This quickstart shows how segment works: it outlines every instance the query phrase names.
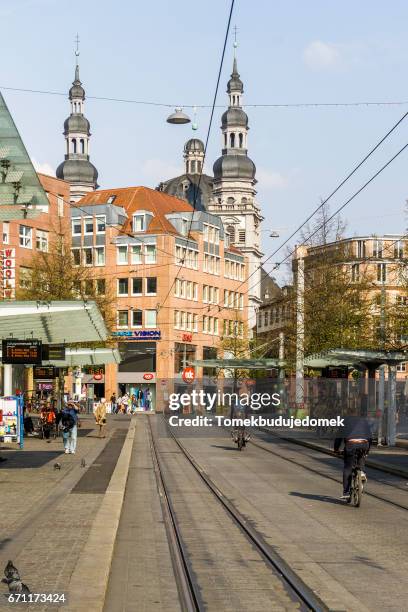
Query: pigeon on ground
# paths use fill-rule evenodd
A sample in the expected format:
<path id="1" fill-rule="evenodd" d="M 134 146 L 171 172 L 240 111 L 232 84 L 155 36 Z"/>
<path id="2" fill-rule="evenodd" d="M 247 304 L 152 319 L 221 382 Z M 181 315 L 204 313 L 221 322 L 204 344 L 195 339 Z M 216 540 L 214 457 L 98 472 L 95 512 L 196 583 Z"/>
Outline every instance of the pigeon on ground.
<path id="1" fill-rule="evenodd" d="M 60 470 L 61 468 L 61 464 L 57 462 L 57 463 L 54 464 L 54 470 Z"/>
<path id="2" fill-rule="evenodd" d="M 29 594 L 30 592 L 28 586 L 21 581 L 20 575 L 18 570 L 13 564 L 11 560 L 9 560 L 4 570 L 5 578 L 2 578 L 1 582 L 8 585 L 9 593 L 20 593 Z"/>

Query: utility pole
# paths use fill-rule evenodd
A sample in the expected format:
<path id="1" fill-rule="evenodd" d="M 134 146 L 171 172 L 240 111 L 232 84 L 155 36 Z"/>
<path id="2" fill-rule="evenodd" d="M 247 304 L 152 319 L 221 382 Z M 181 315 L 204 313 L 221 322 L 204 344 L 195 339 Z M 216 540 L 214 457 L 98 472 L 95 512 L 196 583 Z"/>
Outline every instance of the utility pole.
<path id="1" fill-rule="evenodd" d="M 378 432 L 377 436 L 378 440 L 378 446 L 382 446 L 383 428 L 383 419 L 385 404 L 385 366 L 379 366 L 379 382 L 378 405 Z M 382 280 L 381 291 L 381 317 L 380 321 L 381 325 L 381 346 L 382 350 L 385 350 L 386 336 L 386 296 L 384 280 Z"/>
<path id="2" fill-rule="evenodd" d="M 304 406 L 304 320 L 304 290 L 305 286 L 304 275 L 304 258 L 307 252 L 307 248 L 303 246 L 296 247 L 297 271 L 296 296 L 296 391 L 295 400 L 297 409 L 302 409 Z"/>

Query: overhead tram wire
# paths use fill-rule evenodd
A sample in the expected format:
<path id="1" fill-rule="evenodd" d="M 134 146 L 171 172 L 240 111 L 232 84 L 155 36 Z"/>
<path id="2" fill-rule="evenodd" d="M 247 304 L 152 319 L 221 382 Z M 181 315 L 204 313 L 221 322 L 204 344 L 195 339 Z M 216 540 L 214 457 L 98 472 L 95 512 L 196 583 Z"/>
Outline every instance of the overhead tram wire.
<path id="1" fill-rule="evenodd" d="M 312 108 L 361 107 L 380 107 L 401 106 L 408 105 L 408 100 L 400 101 L 368 101 L 346 102 L 315 102 L 281 103 L 250 103 L 243 105 L 247 108 Z M 87 95 L 87 99 L 102 101 L 148 106 L 167 108 L 174 108 L 179 105 L 183 108 L 202 108 L 200 109 L 212 108 L 212 104 L 181 104 L 158 102 L 146 100 L 139 100 L 123 98 L 115 98 L 104 96 Z M 66 92 L 4 86 L 0 85 L 0 90 L 23 93 L 30 93 L 59 96 L 66 96 Z M 223 108 L 223 105 L 214 105 L 214 108 Z"/>
<path id="2" fill-rule="evenodd" d="M 220 62 L 217 79 L 213 100 L 208 128 L 206 138 L 203 158 L 200 170 L 199 179 L 194 191 L 194 195 L 193 210 L 188 230 L 186 236 L 186 242 L 190 234 L 196 208 L 198 195 L 206 157 L 208 144 L 211 130 L 220 81 L 224 60 L 226 47 L 228 39 L 231 21 L 235 0 L 231 0 L 230 8 L 221 57 Z M 180 264 L 177 273 L 170 286 L 169 290 L 160 306 L 164 305 L 168 298 L 178 278 L 187 256 L 187 253 Z"/>

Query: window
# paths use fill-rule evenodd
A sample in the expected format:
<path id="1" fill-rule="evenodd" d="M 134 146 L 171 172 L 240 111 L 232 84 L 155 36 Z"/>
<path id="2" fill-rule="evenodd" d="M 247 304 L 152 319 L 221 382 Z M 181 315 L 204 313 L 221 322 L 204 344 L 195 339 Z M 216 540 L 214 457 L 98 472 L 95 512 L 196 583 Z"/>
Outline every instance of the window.
<path id="1" fill-rule="evenodd" d="M 46 252 L 48 251 L 48 232 L 43 230 L 36 230 L 36 246 L 37 250 L 43 251 Z"/>
<path id="2" fill-rule="evenodd" d="M 366 244 L 364 240 L 359 240 L 357 243 L 357 257 L 360 258 L 365 258 L 366 254 Z"/>
<path id="3" fill-rule="evenodd" d="M 96 290 L 97 294 L 102 296 L 105 295 L 106 289 L 106 284 L 105 279 L 101 278 L 103 279 L 97 279 L 96 282 Z"/>
<path id="4" fill-rule="evenodd" d="M 32 228 L 28 227 L 29 226 L 20 225 L 19 228 L 19 244 L 24 248 L 32 248 Z"/>
<path id="5" fill-rule="evenodd" d="M 63 217 L 64 215 L 64 201 L 62 196 L 58 195 L 57 198 L 57 213 L 59 217 Z"/>
<path id="6" fill-rule="evenodd" d="M 72 222 L 72 234 L 73 236 L 77 235 L 81 235 L 81 219 L 79 218 L 73 218 L 71 224 Z"/>
<path id="7" fill-rule="evenodd" d="M 182 221 L 181 231 L 182 235 L 187 236 L 189 228 L 189 223 L 188 219 L 183 218 Z"/>
<path id="8" fill-rule="evenodd" d="M 128 294 L 128 287 L 129 283 L 128 282 L 128 278 L 119 278 L 117 282 L 118 282 L 118 296 L 127 296 Z"/>
<path id="9" fill-rule="evenodd" d="M 403 242 L 401 241 L 397 241 L 394 245 L 394 258 L 402 259 L 403 257 L 403 250 L 404 252 L 403 246 Z"/>
<path id="10" fill-rule="evenodd" d="M 242 148 L 243 146 L 243 134 L 241 133 L 239 133 L 239 148 Z"/>
<path id="11" fill-rule="evenodd" d="M 83 257 L 84 265 L 87 266 L 91 266 L 93 263 L 93 249 L 91 248 L 84 248 L 83 251 Z"/>
<path id="12" fill-rule="evenodd" d="M 245 230 L 239 230 L 238 232 L 239 242 L 241 243 L 245 243 L 246 238 L 246 234 Z"/>
<path id="13" fill-rule="evenodd" d="M 85 146 L 84 139 L 80 139 L 80 153 L 83 154 L 85 153 Z"/>
<path id="14" fill-rule="evenodd" d="M 93 295 L 94 292 L 93 281 L 92 279 L 86 279 L 84 285 L 84 292 L 86 296 L 90 296 Z"/>
<path id="15" fill-rule="evenodd" d="M 180 325 L 180 315 L 179 311 L 175 310 L 174 313 L 174 325 L 175 329 L 179 329 Z"/>
<path id="16" fill-rule="evenodd" d="M 10 226 L 9 222 L 3 222 L 3 229 L 2 236 L 2 240 L 4 244 L 9 244 L 9 232 Z"/>
<path id="17" fill-rule="evenodd" d="M 380 263 L 382 264 L 377 264 L 377 281 L 382 282 L 386 282 L 387 278 L 387 274 L 386 265 L 385 263 Z"/>
<path id="18" fill-rule="evenodd" d="M 92 217 L 88 217 L 84 219 L 84 233 L 85 235 L 89 235 L 93 234 L 94 228 L 93 219 Z"/>
<path id="19" fill-rule="evenodd" d="M 142 295 L 143 290 L 142 289 L 142 285 L 143 279 L 140 277 L 134 277 L 136 278 L 132 278 L 132 295 Z"/>
<path id="20" fill-rule="evenodd" d="M 116 198 L 116 195 L 110 195 L 107 200 L 107 204 L 112 204 Z"/>
<path id="21" fill-rule="evenodd" d="M 230 225 L 226 228 L 227 237 L 228 235 L 229 244 L 233 244 L 235 241 L 235 230 L 234 226 Z"/>
<path id="22" fill-rule="evenodd" d="M 19 282 L 20 288 L 26 289 L 25 288 L 30 288 L 31 274 L 32 270 L 31 269 L 26 267 L 20 266 L 19 271 Z"/>
<path id="23" fill-rule="evenodd" d="M 132 310 L 132 327 L 142 327 L 143 321 L 142 319 L 143 315 L 143 311 L 139 309 L 134 309 L 136 310 Z"/>
<path id="24" fill-rule="evenodd" d="M 152 295 L 156 295 L 157 291 L 157 278 L 155 277 L 150 277 L 146 278 L 146 293 Z"/>
<path id="25" fill-rule="evenodd" d="M 193 299 L 194 301 L 198 301 L 198 285 L 197 283 L 193 283 Z"/>
<path id="26" fill-rule="evenodd" d="M 128 327 L 128 311 L 126 310 L 118 310 L 117 313 L 117 326 L 120 327 Z"/>
<path id="27" fill-rule="evenodd" d="M 131 263 L 134 264 L 141 264 L 142 262 L 142 245 L 132 245 L 131 248 Z M 127 255 L 126 258 L 127 260 Z"/>
<path id="28" fill-rule="evenodd" d="M 103 247 L 96 247 L 95 250 L 95 265 L 97 266 L 101 266 L 105 264 L 105 247 L 101 246 Z"/>
<path id="29" fill-rule="evenodd" d="M 156 328 L 157 326 L 157 311 L 155 310 L 146 310 L 145 313 L 145 324 L 146 328 Z"/>
<path id="30" fill-rule="evenodd" d="M 133 232 L 141 232 L 145 231 L 145 215 L 139 215 L 135 214 L 134 216 L 133 214 Z"/>
<path id="31" fill-rule="evenodd" d="M 235 147 L 235 135 L 236 134 L 232 133 L 230 135 L 230 147 L 233 148 Z"/>
<path id="32" fill-rule="evenodd" d="M 408 304 L 408 296 L 398 295 L 396 297 L 396 302 L 397 306 L 407 306 Z"/>
<path id="33" fill-rule="evenodd" d="M 145 248 L 145 263 L 147 263 L 151 264 L 156 262 L 156 245 L 146 245 Z"/>
<path id="34" fill-rule="evenodd" d="M 380 240 L 374 240 L 373 245 L 373 257 L 382 258 L 383 256 L 383 242 Z"/>
<path id="35" fill-rule="evenodd" d="M 119 265 L 123 265 L 128 263 L 128 246 L 126 245 L 122 245 L 117 247 L 117 262 Z"/>
<path id="36" fill-rule="evenodd" d="M 101 215 L 96 217 L 96 232 L 97 234 L 101 234 L 105 233 L 106 227 L 106 219 L 105 215 Z"/>
<path id="37" fill-rule="evenodd" d="M 352 282 L 358 282 L 360 279 L 360 268 L 359 264 L 353 264 L 351 267 L 351 276 Z"/>
<path id="38" fill-rule="evenodd" d="M 72 253 L 74 265 L 79 266 L 80 264 L 80 249 L 72 249 L 71 251 Z"/>
<path id="39" fill-rule="evenodd" d="M 397 365 L 396 370 L 398 372 L 406 372 L 406 363 L 401 363 Z"/>

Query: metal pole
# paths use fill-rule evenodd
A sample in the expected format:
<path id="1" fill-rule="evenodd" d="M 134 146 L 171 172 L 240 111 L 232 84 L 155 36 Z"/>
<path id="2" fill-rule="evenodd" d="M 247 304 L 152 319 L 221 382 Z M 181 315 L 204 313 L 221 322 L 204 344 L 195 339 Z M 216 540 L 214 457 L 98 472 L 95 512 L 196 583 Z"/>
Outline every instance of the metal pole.
<path id="1" fill-rule="evenodd" d="M 385 401 L 385 365 L 381 365 L 379 368 L 379 376 L 378 399 L 378 446 L 382 446 L 383 430 L 383 421 Z"/>
<path id="2" fill-rule="evenodd" d="M 396 365 L 388 365 L 388 408 L 387 431 L 387 442 L 389 446 L 395 446 L 396 442 Z"/>
<path id="3" fill-rule="evenodd" d="M 12 375 L 12 365 L 10 364 L 4 364 L 3 367 L 3 392 L 5 396 L 9 396 L 13 394 Z"/>
<path id="4" fill-rule="evenodd" d="M 305 247 L 298 247 L 296 252 L 297 258 L 297 276 L 296 299 L 296 391 L 295 400 L 297 408 L 303 408 L 304 404 L 304 255 L 307 253 Z"/>

